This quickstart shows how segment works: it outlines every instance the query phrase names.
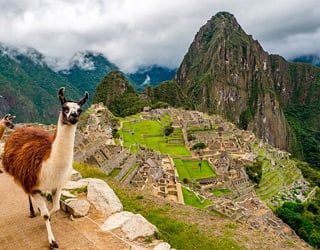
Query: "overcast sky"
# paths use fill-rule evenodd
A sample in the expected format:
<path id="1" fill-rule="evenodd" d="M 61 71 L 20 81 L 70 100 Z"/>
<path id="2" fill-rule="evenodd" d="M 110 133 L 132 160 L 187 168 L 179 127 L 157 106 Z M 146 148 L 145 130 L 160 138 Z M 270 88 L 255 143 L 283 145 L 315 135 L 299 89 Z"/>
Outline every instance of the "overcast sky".
<path id="1" fill-rule="evenodd" d="M 109 60 L 126 72 L 130 72 L 141 66 L 156 64 L 171 67 L 178 67 L 192 42 L 197 31 L 214 15 L 220 11 L 228 11 L 234 15 L 246 33 L 250 34 L 257 39 L 266 51 L 273 54 L 279 54 L 288 59 L 298 55 L 310 53 L 320 54 L 320 0 L 270 0 L 266 1 L 248 0 L 0 0 L 0 42 L 5 44 L 18 46 L 23 45 L 32 47 L 47 56 L 58 58 L 62 62 L 67 62 L 76 51 L 90 50 L 102 52 Z"/>

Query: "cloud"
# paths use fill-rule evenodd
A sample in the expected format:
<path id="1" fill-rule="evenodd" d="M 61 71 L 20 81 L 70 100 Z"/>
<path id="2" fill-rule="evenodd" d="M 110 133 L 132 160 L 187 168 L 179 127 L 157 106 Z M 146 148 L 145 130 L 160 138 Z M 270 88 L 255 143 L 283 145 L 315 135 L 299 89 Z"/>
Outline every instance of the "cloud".
<path id="1" fill-rule="evenodd" d="M 317 43 L 320 32 L 320 2 L 312 0 L 275 0 L 265 1 L 245 0 L 241 1 L 235 0 L 169 0 L 139 0 L 135 1 L 125 0 L 39 0 L 0 0 L 0 42 L 12 45 L 25 45 L 36 49 L 47 56 L 57 58 L 62 68 L 76 52 L 88 50 L 101 52 L 124 71 L 131 72 L 144 65 L 157 64 L 172 67 L 178 67 L 189 47 L 196 33 L 207 20 L 220 11 L 228 11 L 234 14 L 240 24 L 246 32 L 253 35 L 269 53 L 281 54 L 287 58 L 304 53 L 320 53 Z"/>

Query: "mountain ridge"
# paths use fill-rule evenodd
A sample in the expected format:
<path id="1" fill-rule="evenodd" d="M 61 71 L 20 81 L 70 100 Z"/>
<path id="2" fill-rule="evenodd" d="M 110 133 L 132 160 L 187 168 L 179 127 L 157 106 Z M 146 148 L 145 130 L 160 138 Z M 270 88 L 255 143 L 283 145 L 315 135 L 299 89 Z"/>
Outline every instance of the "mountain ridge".
<path id="1" fill-rule="evenodd" d="M 287 150 L 297 157 L 308 161 L 313 160 L 312 166 L 320 169 L 320 162 L 310 156 L 310 151 L 319 157 L 320 139 L 318 134 L 319 126 L 314 122 L 320 118 L 319 112 L 314 106 L 320 101 L 317 93 L 320 73 L 320 68 L 306 64 L 289 62 L 279 55 L 269 55 L 262 47 L 258 41 L 253 39 L 252 35 L 247 35 L 238 23 L 235 17 L 227 12 L 219 12 L 200 28 L 193 40 L 177 71 L 174 81 L 167 84 L 176 85 L 181 92 L 176 98 L 165 98 L 170 94 L 166 91 L 163 95 L 158 95 L 158 101 L 166 101 L 173 106 L 177 105 L 176 100 L 182 96 L 187 97 L 178 104 L 186 108 L 209 113 L 216 113 L 221 115 L 243 129 L 247 129 L 252 131 L 267 142 L 278 148 Z M 155 89 L 159 88 L 166 89 L 164 85 L 159 85 Z M 303 115 L 298 114 L 298 110 L 302 111 Z M 313 131 L 311 136 L 308 136 L 309 131 Z M 148 93 L 158 92 L 155 90 Z"/>

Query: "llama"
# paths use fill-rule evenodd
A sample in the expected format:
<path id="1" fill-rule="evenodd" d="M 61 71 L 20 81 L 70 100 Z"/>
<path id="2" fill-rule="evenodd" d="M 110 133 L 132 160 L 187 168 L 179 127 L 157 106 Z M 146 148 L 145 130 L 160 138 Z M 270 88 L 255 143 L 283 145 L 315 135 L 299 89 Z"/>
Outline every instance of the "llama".
<path id="1" fill-rule="evenodd" d="M 7 128 L 13 129 L 14 127 L 14 125 L 12 121 L 12 120 L 16 117 L 9 114 L 6 114 L 0 121 L 0 140 L 1 140 L 3 136 L 6 129 Z M 4 173 L 3 172 L 0 168 L 0 173 Z"/>
<path id="2" fill-rule="evenodd" d="M 88 92 L 86 92 L 83 98 L 77 102 L 66 100 L 64 96 L 64 86 L 58 90 L 58 96 L 61 102 L 62 109 L 59 116 L 56 130 L 54 136 L 40 128 L 34 127 L 24 127 L 16 129 L 6 140 L 2 163 L 5 171 L 14 177 L 15 182 L 17 182 L 29 196 L 30 213 L 31 217 L 35 216 L 32 205 L 31 198 L 36 203 L 45 222 L 48 236 L 50 250 L 58 247 L 51 228 L 50 217 L 52 214 L 60 209 L 60 199 L 62 187 L 70 176 L 72 168 L 74 143 L 76 128 L 81 111 L 81 107 L 88 100 Z M 52 207 L 49 212 L 46 201 L 46 192 L 52 192 Z"/>
<path id="3" fill-rule="evenodd" d="M 12 121 L 15 117 L 10 114 L 6 114 L 0 121 L 0 140 L 1 140 L 4 134 L 6 128 L 14 129 L 14 125 Z"/>

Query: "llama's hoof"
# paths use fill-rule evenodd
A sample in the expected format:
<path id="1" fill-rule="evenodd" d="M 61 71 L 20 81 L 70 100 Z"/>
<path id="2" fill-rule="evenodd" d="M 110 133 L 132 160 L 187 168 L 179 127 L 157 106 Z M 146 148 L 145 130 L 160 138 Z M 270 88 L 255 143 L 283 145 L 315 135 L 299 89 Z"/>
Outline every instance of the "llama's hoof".
<path id="1" fill-rule="evenodd" d="M 36 217 L 36 214 L 34 212 L 30 212 L 30 213 L 29 217 L 32 218 Z"/>
<path id="2" fill-rule="evenodd" d="M 54 248 L 59 248 L 58 244 L 54 241 L 51 243 L 50 244 L 49 249 L 52 250 L 54 250 Z"/>
<path id="3" fill-rule="evenodd" d="M 0 168 L 0 173 L 4 173 L 3 172 Z"/>

